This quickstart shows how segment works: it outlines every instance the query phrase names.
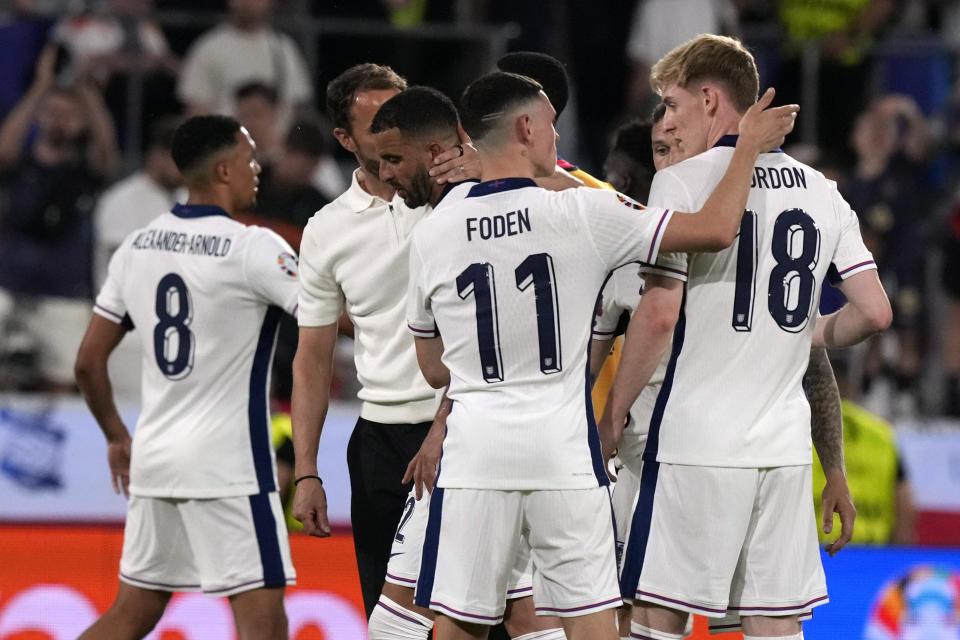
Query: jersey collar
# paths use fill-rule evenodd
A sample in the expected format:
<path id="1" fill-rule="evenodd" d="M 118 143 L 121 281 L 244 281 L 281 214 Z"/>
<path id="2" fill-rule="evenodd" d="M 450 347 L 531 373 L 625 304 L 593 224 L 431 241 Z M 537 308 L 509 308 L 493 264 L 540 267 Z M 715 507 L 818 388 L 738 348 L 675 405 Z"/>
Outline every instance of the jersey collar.
<path id="1" fill-rule="evenodd" d="M 480 183 L 471 188 L 467 197 L 478 197 L 515 189 L 537 186 L 536 182 L 529 178 L 503 178 Z"/>
<path id="2" fill-rule="evenodd" d="M 228 213 L 218 206 L 212 205 L 187 205 L 176 203 L 171 212 L 176 216 L 182 218 L 196 218 L 208 216 L 219 216 L 230 217 Z"/>
<path id="3" fill-rule="evenodd" d="M 434 208 L 440 204 L 443 200 L 451 191 L 457 187 L 468 183 L 479 184 L 480 181 L 476 179 L 469 179 L 460 182 L 452 183 L 447 183 L 444 188 Z"/>
<path id="4" fill-rule="evenodd" d="M 718 147 L 724 146 L 729 147 L 735 147 L 739 136 L 735 134 L 728 134 L 721 137 L 713 146 Z M 767 152 L 770 153 L 782 153 L 782 149 L 778 147 Z"/>

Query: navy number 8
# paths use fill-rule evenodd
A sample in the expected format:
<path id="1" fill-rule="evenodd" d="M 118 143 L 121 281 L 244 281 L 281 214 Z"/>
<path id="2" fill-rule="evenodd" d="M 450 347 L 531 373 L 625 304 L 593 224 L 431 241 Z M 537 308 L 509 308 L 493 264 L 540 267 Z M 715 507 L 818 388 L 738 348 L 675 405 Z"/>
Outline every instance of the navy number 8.
<path id="1" fill-rule="evenodd" d="M 157 286 L 155 311 L 159 321 L 154 330 L 154 353 L 157 365 L 165 377 L 172 380 L 182 380 L 192 372 L 194 359 L 194 337 L 189 328 L 192 318 L 192 304 L 186 284 L 180 276 L 174 273 L 169 273 L 162 278 Z"/>

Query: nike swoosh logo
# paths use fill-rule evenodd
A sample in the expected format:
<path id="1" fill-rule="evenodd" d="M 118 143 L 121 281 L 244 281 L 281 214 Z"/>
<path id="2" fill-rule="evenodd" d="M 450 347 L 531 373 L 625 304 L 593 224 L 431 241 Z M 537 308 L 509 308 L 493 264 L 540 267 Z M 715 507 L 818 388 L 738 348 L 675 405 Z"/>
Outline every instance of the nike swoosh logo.
<path id="1" fill-rule="evenodd" d="M 398 552 L 396 553 L 391 553 L 389 557 L 392 558 L 399 555 L 401 555 L 405 552 Z"/>

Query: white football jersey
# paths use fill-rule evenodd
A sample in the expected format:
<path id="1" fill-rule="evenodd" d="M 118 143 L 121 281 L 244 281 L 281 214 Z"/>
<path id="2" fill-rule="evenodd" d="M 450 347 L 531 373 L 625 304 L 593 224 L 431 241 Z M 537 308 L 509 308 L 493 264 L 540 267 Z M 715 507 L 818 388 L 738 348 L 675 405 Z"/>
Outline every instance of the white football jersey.
<path id="1" fill-rule="evenodd" d="M 207 498 L 246 495 L 275 490 L 275 458 L 271 444 L 268 405 L 269 374 L 278 323 L 283 312 L 294 313 L 298 294 L 297 259 L 289 245 L 271 230 L 243 225 L 227 216 L 218 206 L 178 206 L 127 237 L 111 259 L 107 279 L 96 301 L 95 312 L 111 322 L 132 322 L 142 346 L 142 408 L 133 437 L 130 492 L 137 495 L 185 498 Z"/>
<path id="2" fill-rule="evenodd" d="M 631 264 L 614 270 L 602 291 L 597 316 L 594 323 L 593 338 L 599 340 L 607 340 L 622 334 L 626 331 L 626 324 L 635 312 L 643 292 L 645 274 L 654 274 L 679 280 L 686 281 L 685 258 L 682 254 L 661 254 L 656 264 Z M 663 355 L 654 373 L 630 409 L 627 423 L 617 447 L 619 458 L 639 475 L 641 458 L 645 446 L 653 407 L 663 382 L 670 353 L 669 348 Z M 599 415 L 603 407 L 595 407 Z"/>
<path id="3" fill-rule="evenodd" d="M 449 396 L 452 400 L 438 482 L 439 487 L 512 490 L 589 488 L 607 484 L 589 393 L 587 362 L 596 298 L 610 270 L 633 261 L 654 261 L 671 213 L 660 209 L 647 210 L 616 192 L 585 188 L 554 192 L 541 189 L 530 179 L 511 178 L 474 185 L 464 202 L 441 208 L 415 230 L 410 253 L 410 282 L 407 319 L 412 334 L 423 337 L 443 336 L 443 361 L 451 373 Z"/>
<path id="4" fill-rule="evenodd" d="M 762 154 L 756 162 L 752 186 L 736 243 L 721 253 L 688 254 L 686 295 L 674 338 L 671 359 L 653 414 L 644 459 L 677 464 L 741 467 L 764 467 L 811 464 L 810 409 L 802 388 L 823 279 L 842 279 L 876 266 L 861 237 L 857 216 L 839 194 L 835 184 L 820 173 L 780 152 Z M 713 149 L 657 173 L 651 191 L 650 202 L 683 211 L 698 211 L 723 175 L 732 157 L 736 136 L 725 136 Z"/>

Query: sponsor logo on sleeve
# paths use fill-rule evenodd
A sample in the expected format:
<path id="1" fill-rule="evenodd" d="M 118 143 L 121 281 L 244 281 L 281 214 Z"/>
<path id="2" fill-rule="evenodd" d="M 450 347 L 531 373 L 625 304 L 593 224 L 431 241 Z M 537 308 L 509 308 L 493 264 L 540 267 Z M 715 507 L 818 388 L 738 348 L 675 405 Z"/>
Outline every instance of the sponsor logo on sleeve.
<path id="1" fill-rule="evenodd" d="M 645 207 L 629 198 L 619 193 L 616 193 L 616 196 L 619 201 L 626 206 L 641 211 L 645 209 Z"/>
<path id="2" fill-rule="evenodd" d="M 296 278 L 298 274 L 298 260 L 296 256 L 288 252 L 280 253 L 277 258 L 278 264 L 281 270 L 292 278 Z"/>

